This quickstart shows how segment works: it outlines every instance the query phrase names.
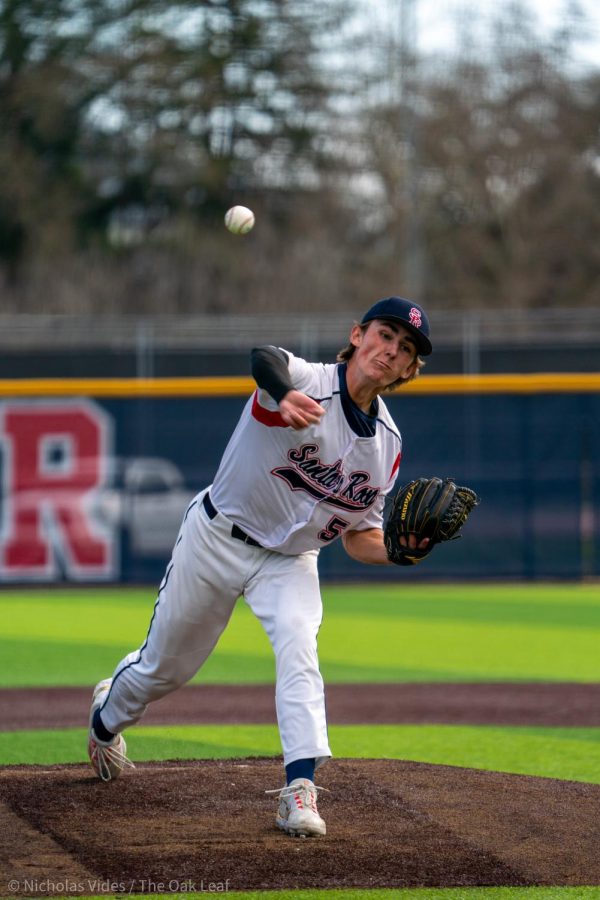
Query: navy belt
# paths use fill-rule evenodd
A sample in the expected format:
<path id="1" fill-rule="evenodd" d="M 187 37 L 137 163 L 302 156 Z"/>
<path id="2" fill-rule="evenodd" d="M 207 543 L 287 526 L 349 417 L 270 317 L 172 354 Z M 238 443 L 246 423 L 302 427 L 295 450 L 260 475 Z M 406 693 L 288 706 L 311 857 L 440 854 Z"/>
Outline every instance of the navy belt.
<path id="1" fill-rule="evenodd" d="M 249 545 L 261 548 L 261 545 L 254 539 L 245 533 L 240 527 L 233 523 L 231 531 L 231 536 Z M 218 512 L 211 500 L 208 492 L 204 495 L 202 503 L 208 516 L 211 520 L 215 518 Z"/>

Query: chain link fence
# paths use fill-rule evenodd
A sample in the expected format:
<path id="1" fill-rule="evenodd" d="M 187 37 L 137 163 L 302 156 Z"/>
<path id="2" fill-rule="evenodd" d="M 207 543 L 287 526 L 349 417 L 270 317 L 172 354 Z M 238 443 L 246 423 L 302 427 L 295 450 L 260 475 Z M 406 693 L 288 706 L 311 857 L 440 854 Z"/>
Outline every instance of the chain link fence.
<path id="1" fill-rule="evenodd" d="M 307 316 L 273 315 L 269 314 L 225 316 L 193 315 L 164 315 L 155 317 L 46 315 L 0 315 L 0 377 L 37 377 L 134 376 L 146 378 L 173 375 L 246 374 L 249 348 L 266 343 L 282 346 L 310 360 L 330 360 L 346 341 L 351 324 L 363 314 L 358 309 L 345 315 L 323 313 Z M 461 373 L 551 371 L 600 371 L 600 309 L 432 311 L 430 317 L 435 352 L 428 362 L 428 373 Z"/>

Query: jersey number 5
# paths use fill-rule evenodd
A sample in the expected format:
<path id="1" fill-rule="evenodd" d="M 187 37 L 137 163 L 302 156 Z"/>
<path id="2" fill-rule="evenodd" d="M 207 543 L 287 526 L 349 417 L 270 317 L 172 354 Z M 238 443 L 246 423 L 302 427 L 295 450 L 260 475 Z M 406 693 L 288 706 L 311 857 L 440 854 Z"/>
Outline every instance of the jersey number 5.
<path id="1" fill-rule="evenodd" d="M 337 516 L 333 516 L 329 521 L 325 529 L 321 530 L 318 534 L 318 538 L 322 541 L 327 542 L 331 541 L 335 538 L 339 537 L 344 530 L 350 523 L 343 519 Z"/>

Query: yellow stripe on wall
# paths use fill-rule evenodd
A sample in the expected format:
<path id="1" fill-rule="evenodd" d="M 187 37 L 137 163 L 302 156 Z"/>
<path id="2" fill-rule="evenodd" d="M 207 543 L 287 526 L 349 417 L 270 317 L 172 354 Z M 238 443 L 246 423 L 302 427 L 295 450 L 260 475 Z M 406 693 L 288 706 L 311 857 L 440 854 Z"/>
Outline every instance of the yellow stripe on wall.
<path id="1" fill-rule="evenodd" d="M 229 377 L 189 377 L 150 379 L 126 378 L 108 378 L 0 379 L 0 397 L 78 396 L 127 398 L 135 397 L 190 396 L 204 397 L 217 396 L 249 396 L 256 386 L 253 379 L 246 376 Z M 447 375 L 425 375 L 398 390 L 404 393 L 415 394 L 462 394 L 519 393 L 526 394 L 551 393 L 600 392 L 600 373 L 535 373 L 529 374 Z"/>
<path id="2" fill-rule="evenodd" d="M 445 393 L 521 393 L 526 394 L 545 393 L 596 392 L 600 391 L 600 373 L 534 373 L 528 374 L 449 375 L 435 376 L 424 376 L 400 389 L 412 393 L 440 394 Z"/>
<path id="3" fill-rule="evenodd" d="M 225 395 L 238 396 L 250 395 L 256 386 L 252 378 L 244 376 L 239 377 L 171 378 L 148 379 L 128 378 L 95 378 L 73 379 L 64 378 L 42 379 L 0 380 L 0 396 L 79 396 L 128 398 L 133 397 L 190 396 L 221 396 Z"/>

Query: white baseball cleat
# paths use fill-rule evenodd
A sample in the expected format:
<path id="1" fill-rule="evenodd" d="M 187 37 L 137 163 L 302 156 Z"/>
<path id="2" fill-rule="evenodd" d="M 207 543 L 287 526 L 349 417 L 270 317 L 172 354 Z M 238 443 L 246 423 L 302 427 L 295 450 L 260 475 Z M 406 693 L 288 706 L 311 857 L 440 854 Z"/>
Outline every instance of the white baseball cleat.
<path id="1" fill-rule="evenodd" d="M 121 734 L 117 734 L 110 742 L 101 741 L 95 734 L 92 724 L 94 713 L 103 703 L 112 683 L 112 679 L 105 679 L 97 684 L 94 690 L 90 712 L 89 723 L 88 753 L 92 767 L 100 779 L 106 782 L 117 778 L 125 767 L 135 768 L 134 764 L 126 757 L 126 743 Z"/>
<path id="2" fill-rule="evenodd" d="M 288 834 L 295 836 L 317 836 L 326 834 L 326 824 L 319 814 L 317 807 L 317 790 L 327 790 L 323 788 L 318 788 L 308 779 L 298 778 L 279 791 L 267 791 L 267 793 L 279 793 L 279 806 L 276 821 L 277 826 Z"/>

